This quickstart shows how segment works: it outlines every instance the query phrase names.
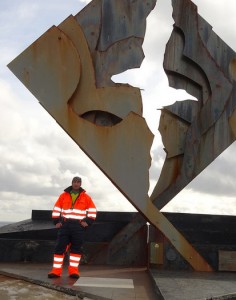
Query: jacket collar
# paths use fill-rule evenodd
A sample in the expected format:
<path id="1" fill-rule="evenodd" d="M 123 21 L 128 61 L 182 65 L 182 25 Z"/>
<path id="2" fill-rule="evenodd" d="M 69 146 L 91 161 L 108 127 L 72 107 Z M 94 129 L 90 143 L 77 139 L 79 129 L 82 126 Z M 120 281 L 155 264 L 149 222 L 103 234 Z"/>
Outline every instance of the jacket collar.
<path id="1" fill-rule="evenodd" d="M 64 188 L 64 192 L 70 193 L 72 190 L 72 186 L 67 187 L 65 190 Z M 86 191 L 81 187 L 79 189 L 79 193 L 84 192 Z"/>

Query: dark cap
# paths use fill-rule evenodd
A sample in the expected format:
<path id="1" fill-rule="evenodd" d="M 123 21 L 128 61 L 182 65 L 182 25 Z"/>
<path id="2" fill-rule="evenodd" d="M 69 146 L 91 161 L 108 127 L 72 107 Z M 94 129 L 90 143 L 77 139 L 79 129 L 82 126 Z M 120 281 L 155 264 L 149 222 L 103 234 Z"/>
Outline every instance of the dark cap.
<path id="1" fill-rule="evenodd" d="M 80 177 L 76 176 L 72 179 L 72 182 L 76 181 L 80 181 L 81 182 L 82 181 Z"/>

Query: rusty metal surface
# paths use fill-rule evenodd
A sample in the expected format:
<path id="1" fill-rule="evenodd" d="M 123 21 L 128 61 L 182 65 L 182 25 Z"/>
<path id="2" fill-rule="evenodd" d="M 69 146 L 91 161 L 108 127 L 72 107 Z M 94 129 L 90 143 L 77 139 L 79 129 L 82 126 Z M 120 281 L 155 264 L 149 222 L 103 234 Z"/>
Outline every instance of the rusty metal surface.
<path id="1" fill-rule="evenodd" d="M 58 26 L 67 36 L 68 36 L 75 46 L 79 54 L 81 61 L 80 70 L 81 68 L 81 77 L 78 86 L 73 95 L 69 100 L 69 104 L 78 116 L 82 116 L 87 113 L 95 111 L 99 111 L 109 113 L 118 117 L 122 120 L 131 112 L 142 115 L 142 103 L 140 90 L 137 88 L 121 85 L 118 87 L 111 87 L 109 86 L 102 88 L 97 87 L 92 58 L 82 29 L 72 16 L 67 19 Z"/>
<path id="2" fill-rule="evenodd" d="M 151 162 L 150 151 L 153 139 L 153 135 L 142 115 L 142 105 L 140 89 L 123 84 L 114 84 L 110 77 L 127 69 L 140 66 L 143 58 L 142 46 L 145 30 L 146 18 L 157 2 L 153 0 L 121 1 L 94 0 L 74 17 L 70 16 L 57 27 L 52 27 L 13 61 L 8 66 L 13 72 L 35 96 L 43 106 L 68 134 L 124 195 L 142 214 L 168 238 L 173 245 L 195 270 L 204 271 L 212 270 L 210 266 L 176 229 L 159 210 L 159 206 L 154 194 L 153 203 L 148 196 L 149 184 L 149 169 Z M 162 116 L 163 122 L 160 126 L 164 132 L 167 124 L 172 124 L 166 137 L 165 146 L 170 149 L 168 153 L 168 169 L 164 164 L 165 175 L 169 184 L 174 181 L 176 161 L 180 169 L 184 158 L 179 159 L 185 152 L 185 138 L 189 133 L 189 123 L 195 124 L 194 128 L 199 124 L 193 120 L 199 112 L 197 105 L 186 105 L 176 104 L 176 106 L 166 108 L 168 114 Z M 209 118 L 209 124 L 200 130 L 203 134 L 212 125 L 220 114 L 217 109 L 217 105 L 221 105 L 220 99 L 217 95 L 216 107 L 209 105 L 207 96 L 202 97 L 202 105 L 207 108 L 201 113 L 204 119 L 209 110 L 217 110 Z M 176 58 L 181 57 L 183 45 L 178 35 L 176 39 L 174 33 L 166 49 L 176 47 Z M 187 91 L 199 96 L 202 91 L 190 81 L 178 80 L 177 86 L 182 83 Z M 197 69 L 195 76 L 199 85 L 204 85 L 206 75 Z M 230 83 L 221 76 L 220 78 L 225 85 L 222 93 L 227 93 L 230 88 Z M 171 143 L 169 137 L 173 129 L 180 140 L 175 139 Z M 206 83 L 203 90 L 205 95 L 210 94 L 210 88 Z M 113 242 L 112 249 L 116 252 L 116 242 L 122 241 L 122 236 Z M 171 114 L 176 115 L 179 119 L 177 123 Z M 139 226 L 132 225 L 134 233 Z M 163 175 L 158 182 L 164 182 Z M 172 70 L 172 64 L 166 68 Z M 179 6 L 174 1 L 175 9 Z M 183 67 L 187 74 L 189 69 Z M 185 5 L 190 2 L 180 2 Z M 182 50 L 178 52 L 179 44 Z M 217 70 L 216 65 L 212 72 Z M 174 59 L 173 68 L 176 62 Z"/>
<path id="3" fill-rule="evenodd" d="M 96 87 L 91 59 L 85 39 L 79 25 L 72 16 L 58 26 L 55 33 L 58 37 L 56 47 L 61 55 L 58 59 L 48 49 L 48 45 L 43 42 L 49 39 L 50 30 L 35 42 L 10 64 L 10 68 L 16 75 L 39 100 L 43 106 L 82 149 L 133 204 L 137 208 L 144 207 L 149 186 L 148 173 L 151 161 L 150 152 L 153 137 L 144 119 L 141 115 L 141 99 L 139 89 L 127 86 L 100 88 Z M 69 55 L 63 62 L 63 72 L 60 77 L 70 77 L 71 69 L 80 70 L 80 77 L 77 76 L 77 86 L 69 89 L 74 96 L 68 98 L 67 87 L 58 80 L 53 86 L 52 93 L 44 94 L 44 88 L 39 78 L 42 74 L 49 80 L 57 72 L 61 73 L 61 64 L 56 63 L 62 59 L 65 51 L 61 47 L 61 32 L 60 27 L 76 49 L 77 55 L 81 58 L 76 65 Z M 81 117 L 87 111 L 103 111 L 122 118 L 122 121 L 114 126 L 99 126 Z M 58 65 L 56 69 L 45 63 L 41 65 L 39 60 L 35 60 L 34 52 L 39 51 L 43 61 L 56 59 L 53 66 Z M 139 156 L 136 155 L 136 149 L 139 149 Z M 27 71 L 27 81 L 24 75 Z"/>
<path id="4" fill-rule="evenodd" d="M 96 83 L 97 87 L 112 86 L 116 85 L 111 79 L 112 75 L 118 74 L 132 68 L 136 68 L 140 67 L 144 57 L 142 46 L 146 28 L 146 19 L 149 14 L 156 5 L 156 0 L 138 0 L 134 1 L 130 0 L 123 1 L 105 0 L 93 0 L 84 9 L 75 16 L 76 21 L 79 23 L 85 35 L 92 57 L 95 71 Z"/>
<path id="5" fill-rule="evenodd" d="M 62 109 L 62 103 L 70 99 L 76 89 L 81 77 L 80 62 L 80 57 L 78 52 L 72 42 L 59 28 L 54 26 L 23 52 L 19 59 L 15 59 L 12 63 L 9 64 L 9 67 L 14 73 L 36 97 L 42 104 L 47 102 L 47 109 L 49 112 L 54 110 L 59 111 Z"/>
<path id="6" fill-rule="evenodd" d="M 187 240 L 173 225 L 154 205 L 150 199 L 148 199 L 147 204 L 146 210 L 146 214 L 150 220 L 154 221 L 153 225 L 157 227 L 167 238 L 170 242 L 175 248 L 192 267 L 195 271 L 204 271 L 208 272 L 213 270 L 211 266 L 208 263 L 196 250 Z"/>
<path id="7" fill-rule="evenodd" d="M 127 243 L 141 228 L 145 226 L 146 222 L 142 215 L 138 214 L 136 214 L 128 224 L 113 238 L 108 247 L 109 251 L 109 252 L 111 256 L 117 253 L 123 246 L 127 244 Z"/>
<path id="8" fill-rule="evenodd" d="M 190 94 L 196 97 L 198 101 L 190 100 L 176 103 L 163 108 L 159 129 L 162 135 L 167 155 L 160 177 L 151 197 L 154 204 L 161 210 L 168 202 L 202 171 L 235 140 L 236 125 L 235 120 L 236 115 L 235 110 L 236 105 L 235 84 L 235 63 L 236 53 L 216 35 L 209 24 L 198 14 L 196 5 L 189 0 L 172 0 L 174 24 L 174 28 L 166 47 L 164 62 L 164 68 L 168 77 L 170 86 L 184 89 Z"/>
<path id="9" fill-rule="evenodd" d="M 148 173 L 151 162 L 150 150 L 153 136 L 142 116 L 142 105 L 140 89 L 122 84 L 112 86 L 98 87 L 96 73 L 94 67 L 95 58 L 90 49 L 82 28 L 72 15 L 56 27 L 52 27 L 13 61 L 8 66 L 35 96 L 43 106 L 80 147 L 137 209 L 144 211 L 149 187 Z M 149 8 L 140 18 L 140 26 L 134 30 L 140 31 L 138 38 L 144 34 L 146 16 L 156 2 L 151 0 L 152 6 L 147 5 L 150 1 L 144 2 Z M 93 1 L 88 6 L 88 10 L 99 4 L 107 2 Z M 122 48 L 117 45 L 116 50 L 112 55 L 118 57 Z M 121 6 L 119 1 L 108 1 L 113 4 L 110 9 L 114 10 L 115 5 Z M 130 34 L 136 33 L 132 31 L 125 36 L 125 40 L 129 40 Z M 143 1 L 137 1 L 137 5 L 142 9 Z M 126 1 L 127 8 L 131 7 L 132 1 Z M 90 14 L 93 20 L 93 13 L 97 13 L 97 8 Z M 119 65 L 119 60 L 115 65 Z M 40 80 L 41 76 L 45 80 Z"/>

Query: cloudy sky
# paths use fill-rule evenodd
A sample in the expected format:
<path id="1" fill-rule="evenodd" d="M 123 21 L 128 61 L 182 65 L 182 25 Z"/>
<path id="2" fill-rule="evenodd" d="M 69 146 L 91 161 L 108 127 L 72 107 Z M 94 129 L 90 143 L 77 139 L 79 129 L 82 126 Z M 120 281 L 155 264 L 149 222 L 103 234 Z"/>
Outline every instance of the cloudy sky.
<path id="1" fill-rule="evenodd" d="M 9 70 L 6 66 L 28 46 L 53 25 L 57 25 L 71 14 L 75 15 L 90 1 L 74 0 L 0 0 L 0 105 L 1 109 L 0 128 L 0 221 L 10 221 L 15 222 L 30 218 L 32 209 L 50 210 L 58 196 L 70 183 L 73 176 L 80 174 L 83 179 L 83 186 L 93 198 L 99 210 L 114 211 L 135 211 L 132 206 L 80 149 L 39 104 L 35 98 Z M 159 175 L 164 159 L 163 145 L 157 129 L 160 115 L 158 109 L 173 102 L 191 97 L 183 91 L 170 88 L 162 66 L 165 46 L 169 38 L 173 26 L 171 0 L 158 0 L 156 7 L 148 17 L 146 35 L 143 47 L 145 54 L 145 58 L 140 68 L 135 70 L 130 70 L 113 78 L 117 82 L 124 82 L 141 88 L 144 108 L 144 115 L 155 137 L 151 153 L 153 160 L 150 172 L 150 194 Z M 195 213 L 224 214 L 236 214 L 236 147 L 234 143 L 190 184 L 165 207 L 162 211 L 171 211 Z M 232 49 L 236 50 L 236 0 L 195 0 L 200 15 L 212 25 L 214 30 Z"/>

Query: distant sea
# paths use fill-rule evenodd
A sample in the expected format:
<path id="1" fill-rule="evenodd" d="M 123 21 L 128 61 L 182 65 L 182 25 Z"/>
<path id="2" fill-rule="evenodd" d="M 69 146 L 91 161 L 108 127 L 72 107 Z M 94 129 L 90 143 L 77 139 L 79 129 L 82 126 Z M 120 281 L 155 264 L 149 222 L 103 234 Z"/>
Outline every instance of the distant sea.
<path id="1" fill-rule="evenodd" d="M 5 226 L 3 225 L 7 225 L 12 223 L 14 222 L 10 222 L 4 221 L 6 222 L 1 221 L 0 223 L 0 227 Z"/>

